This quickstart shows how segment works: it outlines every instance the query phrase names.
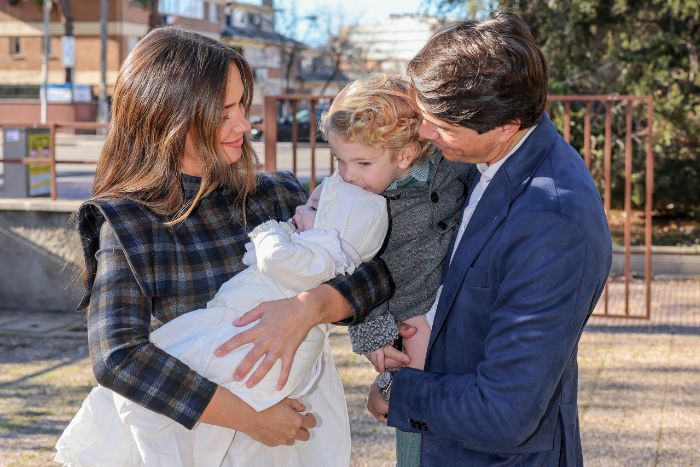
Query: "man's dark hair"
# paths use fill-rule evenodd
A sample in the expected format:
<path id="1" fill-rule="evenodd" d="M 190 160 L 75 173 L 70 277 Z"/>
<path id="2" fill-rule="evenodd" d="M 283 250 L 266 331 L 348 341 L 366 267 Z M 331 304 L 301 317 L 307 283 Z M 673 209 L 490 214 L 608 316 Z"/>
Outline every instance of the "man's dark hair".
<path id="1" fill-rule="evenodd" d="M 438 31 L 409 63 L 407 73 L 413 83 L 421 106 L 441 120 L 483 133 L 505 124 L 520 120 L 522 129 L 532 127 L 539 122 L 545 107 L 547 92 L 547 66 L 543 55 L 524 21 L 516 14 L 506 11 L 497 11 L 490 18 L 479 21 L 471 20 L 450 24 Z"/>

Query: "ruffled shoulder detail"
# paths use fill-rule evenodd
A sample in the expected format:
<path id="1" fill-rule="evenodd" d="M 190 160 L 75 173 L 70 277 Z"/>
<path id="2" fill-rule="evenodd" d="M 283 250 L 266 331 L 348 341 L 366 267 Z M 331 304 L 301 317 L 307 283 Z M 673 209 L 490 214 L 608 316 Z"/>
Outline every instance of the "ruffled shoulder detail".
<path id="1" fill-rule="evenodd" d="M 339 235 L 338 231 L 331 229 L 312 229 L 302 232 L 293 233 L 292 237 L 297 236 L 302 239 L 320 246 L 329 252 L 335 263 L 335 270 L 337 275 L 352 274 L 357 266 L 361 263 L 361 258 L 355 253 L 353 249 L 343 248 L 343 242 Z"/>
<path id="2" fill-rule="evenodd" d="M 275 220 L 269 220 L 257 226 L 249 233 L 249 238 L 254 241 L 256 237 L 262 233 L 272 230 L 278 229 L 288 233 L 289 234 L 293 233 L 294 229 L 288 222 L 283 222 Z"/>
<path id="3" fill-rule="evenodd" d="M 324 178 L 322 184 L 322 191 L 321 198 L 316 215 L 315 226 L 324 226 L 331 214 L 338 192 L 342 179 L 339 174 L 334 174 L 334 175 Z"/>
<path id="4" fill-rule="evenodd" d="M 99 235 L 103 223 L 108 222 L 113 229 L 143 296 L 152 297 L 169 292 L 174 285 L 173 271 L 175 267 L 175 258 L 172 251 L 166 248 L 154 248 L 154 245 L 170 245 L 173 241 L 172 233 L 164 224 L 164 220 L 138 202 L 126 199 L 98 199 L 84 202 L 79 209 L 77 221 L 86 267 L 86 291 L 77 309 L 82 309 L 88 305 L 96 272 L 97 266 L 95 254 L 99 249 Z"/>

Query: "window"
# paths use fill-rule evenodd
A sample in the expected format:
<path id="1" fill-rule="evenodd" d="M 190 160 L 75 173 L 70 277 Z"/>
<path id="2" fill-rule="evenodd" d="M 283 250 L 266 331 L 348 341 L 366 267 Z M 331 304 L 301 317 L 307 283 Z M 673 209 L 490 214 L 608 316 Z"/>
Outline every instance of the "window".
<path id="1" fill-rule="evenodd" d="M 209 22 L 214 23 L 218 23 L 219 21 L 218 10 L 218 5 L 214 2 L 208 2 L 208 18 Z"/>
<path id="2" fill-rule="evenodd" d="M 202 20 L 204 19 L 204 0 L 160 0 L 158 6 L 159 14 L 164 15 L 182 16 Z"/>
<path id="3" fill-rule="evenodd" d="M 131 52 L 136 46 L 140 39 L 137 37 L 129 37 L 128 40 L 127 44 L 128 52 Z"/>
<path id="4" fill-rule="evenodd" d="M 261 24 L 261 19 L 260 15 L 252 13 L 248 13 L 248 24 L 259 27 Z"/>
<path id="5" fill-rule="evenodd" d="M 21 39 L 20 37 L 10 37 L 10 55 L 13 56 L 22 56 Z"/>

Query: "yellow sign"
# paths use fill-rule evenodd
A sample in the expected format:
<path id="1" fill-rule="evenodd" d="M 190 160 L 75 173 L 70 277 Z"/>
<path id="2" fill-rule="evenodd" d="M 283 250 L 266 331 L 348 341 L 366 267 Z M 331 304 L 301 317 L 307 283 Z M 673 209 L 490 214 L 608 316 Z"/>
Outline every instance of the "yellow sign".
<path id="1" fill-rule="evenodd" d="M 29 191 L 29 196 L 41 196 L 50 194 L 51 186 L 51 169 L 50 164 L 30 164 L 28 167 Z M 50 136 L 48 132 L 45 133 L 28 133 L 27 140 L 28 157 L 33 158 L 46 158 L 50 157 Z"/>

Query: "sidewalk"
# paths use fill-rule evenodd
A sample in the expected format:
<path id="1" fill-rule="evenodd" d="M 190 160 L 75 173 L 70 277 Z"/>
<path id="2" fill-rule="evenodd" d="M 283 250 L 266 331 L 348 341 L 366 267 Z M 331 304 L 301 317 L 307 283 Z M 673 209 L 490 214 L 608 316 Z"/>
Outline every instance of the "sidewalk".
<path id="1" fill-rule="evenodd" d="M 700 466 L 700 398 L 700 281 L 659 281 L 654 284 L 655 311 L 651 323 L 607 318 L 592 318 L 582 337 L 579 349 L 580 384 L 579 409 L 586 466 Z M 0 311 L 0 466 L 38 466 L 51 465 L 54 443 L 94 383 L 89 360 L 82 315 L 78 313 L 27 315 L 21 312 Z M 374 375 L 365 359 L 352 354 L 344 328 L 336 328 L 331 340 L 337 364 L 346 392 L 353 436 L 353 466 L 388 466 L 394 463 L 393 432 L 374 421 L 364 408 L 366 390 Z"/>

